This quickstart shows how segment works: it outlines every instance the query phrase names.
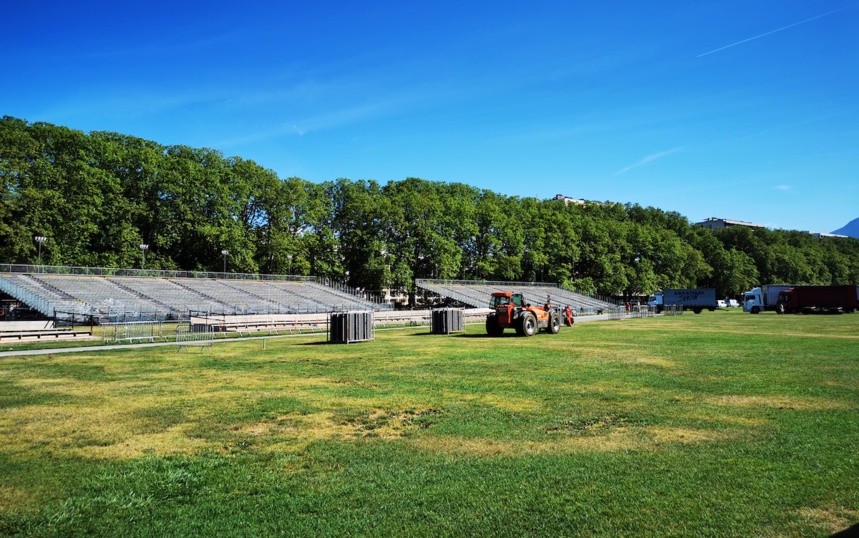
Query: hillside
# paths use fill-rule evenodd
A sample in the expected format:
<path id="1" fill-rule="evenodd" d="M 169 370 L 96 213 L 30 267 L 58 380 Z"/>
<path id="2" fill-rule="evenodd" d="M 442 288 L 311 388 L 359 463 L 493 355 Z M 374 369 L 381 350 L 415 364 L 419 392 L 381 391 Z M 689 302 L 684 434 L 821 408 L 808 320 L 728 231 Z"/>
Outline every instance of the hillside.
<path id="1" fill-rule="evenodd" d="M 855 238 L 859 238 L 859 218 L 856 218 L 843 227 L 836 230 L 831 233 L 835 234 L 846 235 Z"/>

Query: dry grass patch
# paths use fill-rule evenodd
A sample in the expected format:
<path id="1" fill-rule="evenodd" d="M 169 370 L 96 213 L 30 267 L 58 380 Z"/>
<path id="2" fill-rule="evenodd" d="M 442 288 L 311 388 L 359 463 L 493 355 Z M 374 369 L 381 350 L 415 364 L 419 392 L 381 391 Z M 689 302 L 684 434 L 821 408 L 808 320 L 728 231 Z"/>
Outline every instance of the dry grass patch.
<path id="1" fill-rule="evenodd" d="M 708 398 L 704 401 L 710 404 L 718 406 L 742 408 L 767 408 L 812 411 L 844 410 L 853 408 L 854 406 L 846 402 L 821 398 L 805 397 L 770 396 L 750 396 L 728 395 Z"/>
<path id="2" fill-rule="evenodd" d="M 178 425 L 168 428 L 163 432 L 144 434 L 132 434 L 118 442 L 104 446 L 93 445 L 71 450 L 74 454 L 85 457 L 100 459 L 114 459 L 127 460 L 152 455 L 164 456 L 169 455 L 189 455 L 206 448 L 212 448 L 214 444 L 201 439 L 188 437 L 184 430 L 192 425 Z"/>
<path id="3" fill-rule="evenodd" d="M 510 440 L 487 438 L 469 438 L 448 435 L 436 436 L 426 436 L 407 440 L 417 449 L 435 453 L 486 458 L 499 457 L 518 457 L 539 454 L 561 454 L 579 452 L 655 451 L 668 444 L 694 444 L 732 438 L 732 434 L 699 429 L 663 427 L 614 426 L 610 422 L 597 424 L 583 432 L 548 441 Z"/>
<path id="4" fill-rule="evenodd" d="M 641 364 L 656 366 L 663 368 L 670 369 L 677 369 L 681 367 L 677 362 L 662 358 L 646 357 L 637 357 L 633 357 L 633 362 Z"/>
<path id="5" fill-rule="evenodd" d="M 798 510 L 798 514 L 799 518 L 810 526 L 819 528 L 828 534 L 837 532 L 848 528 L 859 523 L 859 510 L 842 507 L 835 509 L 811 508 L 802 508 Z"/>
<path id="6" fill-rule="evenodd" d="M 157 373 L 143 376 L 135 381 L 85 381 L 72 378 L 22 378 L 16 382 L 37 398 L 41 395 L 50 395 L 56 404 L 35 404 L 6 408 L 0 417 L 0 435 L 4 440 L 4 449 L 15 454 L 40 453 L 75 457 L 128 459 L 147 454 L 187 454 L 216 444 L 186 433 L 199 429 L 200 425 L 228 414 L 238 406 L 251 407 L 263 397 L 298 397 L 299 401 L 324 402 L 326 406 L 341 404 L 372 406 L 375 402 L 357 401 L 353 398 L 332 398 L 318 393 L 318 389 L 337 386 L 339 381 L 317 378 L 277 377 L 199 369 L 192 373 Z"/>
<path id="7" fill-rule="evenodd" d="M 4 439 L 4 450 L 24 456 L 41 453 L 60 456 L 129 459 L 152 453 L 161 455 L 181 453 L 187 454 L 207 445 L 203 441 L 190 438 L 183 433 L 188 424 L 174 424 L 164 428 L 143 417 L 135 417 L 136 413 L 148 408 L 149 402 L 136 399 L 121 406 L 115 400 L 96 407 L 78 406 L 29 406 L 7 409 L 0 421 L 0 433 Z"/>
<path id="8" fill-rule="evenodd" d="M 5 486 L 0 485 L 0 506 L 4 509 L 15 509 L 23 507 L 33 506 L 36 501 L 36 496 L 33 491 L 22 487 Z"/>
<path id="9" fill-rule="evenodd" d="M 719 433 L 707 430 L 700 429 L 669 427 L 652 427 L 647 429 L 647 433 L 657 444 L 674 443 L 689 444 L 720 439 L 727 439 L 733 437 L 726 433 Z"/>
<path id="10" fill-rule="evenodd" d="M 541 403 L 535 399 L 510 396 L 508 395 L 502 396 L 495 394 L 481 394 L 467 393 L 456 391 L 443 391 L 441 399 L 447 405 L 459 403 L 474 403 L 500 410 L 509 413 L 519 413 L 532 412 L 541 408 Z"/>
<path id="11" fill-rule="evenodd" d="M 267 451 L 294 452 L 302 449 L 313 442 L 321 440 L 346 440 L 362 438 L 378 438 L 386 440 L 400 439 L 409 432 L 423 426 L 420 422 L 421 417 L 440 414 L 436 409 L 412 407 L 404 410 L 373 409 L 352 414 L 341 414 L 331 411 L 306 414 L 293 414 L 280 416 L 273 420 L 233 428 L 232 431 L 242 435 L 254 437 L 260 441 L 260 450 Z"/>

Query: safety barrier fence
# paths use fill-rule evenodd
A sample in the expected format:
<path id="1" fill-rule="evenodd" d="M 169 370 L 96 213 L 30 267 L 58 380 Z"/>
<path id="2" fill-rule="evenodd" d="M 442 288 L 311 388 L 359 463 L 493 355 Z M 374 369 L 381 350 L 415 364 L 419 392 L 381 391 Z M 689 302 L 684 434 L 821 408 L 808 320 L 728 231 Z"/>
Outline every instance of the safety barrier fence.
<path id="1" fill-rule="evenodd" d="M 618 307 L 614 309 L 611 309 L 607 312 L 609 320 L 618 320 L 628 318 L 627 313 L 624 307 Z"/>
<path id="2" fill-rule="evenodd" d="M 181 351 L 184 347 L 199 347 L 201 354 L 205 348 L 209 348 L 214 344 L 215 338 L 215 334 L 210 327 L 201 327 L 191 326 L 192 330 L 188 331 L 184 330 L 180 327 L 177 327 L 175 339 L 177 346 L 177 351 Z"/>
<path id="3" fill-rule="evenodd" d="M 655 316 L 655 309 L 649 306 L 640 305 L 636 305 L 631 307 L 630 313 L 630 317 L 635 318 L 646 318 Z"/>
<path id="4" fill-rule="evenodd" d="M 123 343 L 146 342 L 155 342 L 156 339 L 165 340 L 164 335 L 164 322 L 152 321 L 138 321 L 134 322 L 108 323 L 102 325 L 103 341 L 105 344 L 112 343 L 116 344 Z M 172 322 L 171 327 L 176 325 Z"/>

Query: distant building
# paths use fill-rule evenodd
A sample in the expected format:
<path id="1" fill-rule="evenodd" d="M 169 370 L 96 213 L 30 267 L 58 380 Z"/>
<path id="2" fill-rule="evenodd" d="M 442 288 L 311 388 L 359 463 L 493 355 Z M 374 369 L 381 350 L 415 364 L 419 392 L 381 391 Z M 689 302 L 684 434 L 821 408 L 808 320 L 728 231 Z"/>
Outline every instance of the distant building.
<path id="1" fill-rule="evenodd" d="M 567 205 L 571 204 L 580 205 L 586 205 L 586 201 L 582 199 L 577 199 L 566 196 L 562 194 L 557 194 L 554 199 L 555 200 L 563 201 Z"/>
<path id="2" fill-rule="evenodd" d="M 806 233 L 815 237 L 822 238 L 847 238 L 850 236 L 837 234 L 807 231 Z"/>
<path id="3" fill-rule="evenodd" d="M 732 220 L 712 217 L 695 224 L 696 225 L 713 230 L 717 229 L 721 229 L 729 227 L 739 226 L 753 228 L 765 228 L 764 225 L 742 221 Z"/>

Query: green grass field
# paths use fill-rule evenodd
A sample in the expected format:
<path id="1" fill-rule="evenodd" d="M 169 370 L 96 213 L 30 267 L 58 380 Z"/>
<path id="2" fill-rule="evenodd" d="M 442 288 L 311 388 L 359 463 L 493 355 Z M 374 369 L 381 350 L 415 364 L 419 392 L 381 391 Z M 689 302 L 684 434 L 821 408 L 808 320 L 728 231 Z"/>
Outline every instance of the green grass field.
<path id="1" fill-rule="evenodd" d="M 376 341 L 345 346 L 324 344 L 320 336 L 256 341 L 225 341 L 202 353 L 170 347 L 0 359 L 0 536 L 329 536 L 825 536 L 859 523 L 859 314 L 832 316 L 754 316 L 734 311 L 664 318 L 579 324 L 554 336 L 486 338 L 478 325 L 459 335 L 429 336 L 427 327 L 377 332 Z"/>

